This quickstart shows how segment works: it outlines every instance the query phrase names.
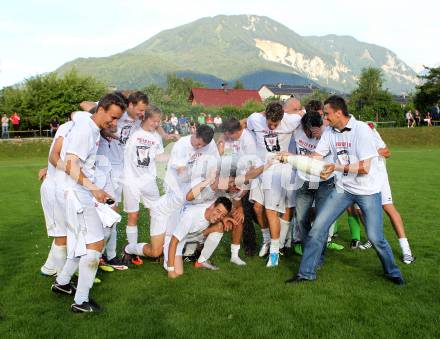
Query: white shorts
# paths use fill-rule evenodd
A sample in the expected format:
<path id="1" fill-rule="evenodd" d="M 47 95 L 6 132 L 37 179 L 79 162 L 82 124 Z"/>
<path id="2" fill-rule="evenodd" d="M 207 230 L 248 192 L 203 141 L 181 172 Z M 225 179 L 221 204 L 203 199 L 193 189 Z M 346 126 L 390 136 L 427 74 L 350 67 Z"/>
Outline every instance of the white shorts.
<path id="1" fill-rule="evenodd" d="M 391 192 L 390 183 L 389 185 L 388 175 L 385 175 L 385 177 L 383 181 L 383 184 L 381 189 L 381 193 L 382 205 L 393 204 L 392 196 Z"/>
<path id="2" fill-rule="evenodd" d="M 55 210 L 55 184 L 53 180 L 46 178 L 43 182 L 40 188 L 40 193 L 41 203 L 45 219 L 47 231 L 48 236 L 53 237 L 57 236 L 57 232 L 55 222 L 55 218 L 54 214 Z"/>
<path id="3" fill-rule="evenodd" d="M 139 204 L 141 200 L 145 208 L 151 208 L 159 200 L 160 196 L 159 190 L 157 185 L 155 181 L 148 184 L 142 187 L 136 187 L 133 185 L 123 185 L 124 199 L 124 211 L 128 213 L 135 212 L 139 212 Z"/>
<path id="4" fill-rule="evenodd" d="M 123 181 L 123 169 L 122 165 L 112 165 L 112 169 L 110 173 L 110 179 L 114 192 L 114 198 L 116 203 L 120 203 L 122 201 Z"/>
<path id="5" fill-rule="evenodd" d="M 295 207 L 295 197 L 287 192 L 292 192 L 294 186 L 292 182 L 292 169 L 290 165 L 285 166 L 283 165 L 277 165 L 276 169 L 272 167 L 261 175 L 260 182 L 261 184 L 251 189 L 249 200 L 260 203 L 267 209 L 273 210 L 281 213 L 285 213 L 286 207 Z"/>
<path id="6" fill-rule="evenodd" d="M 176 216 L 178 218 L 181 209 L 185 202 L 185 198 L 177 194 L 172 191 L 168 191 L 166 194 L 161 197 L 151 206 L 150 211 L 150 235 L 153 236 L 163 234 L 167 231 L 167 226 L 171 220 L 175 220 Z"/>
<path id="7" fill-rule="evenodd" d="M 63 237 L 67 236 L 66 208 L 64 195 L 64 191 L 56 189 L 54 194 L 55 198 L 53 215 L 54 219 L 54 226 L 49 233 L 48 230 L 48 235 L 52 237 Z"/>

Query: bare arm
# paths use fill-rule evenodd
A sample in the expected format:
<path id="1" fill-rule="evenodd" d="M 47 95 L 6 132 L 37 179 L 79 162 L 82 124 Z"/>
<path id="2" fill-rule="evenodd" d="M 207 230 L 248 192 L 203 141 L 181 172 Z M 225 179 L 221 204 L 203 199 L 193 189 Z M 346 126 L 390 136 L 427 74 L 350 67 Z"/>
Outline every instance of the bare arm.
<path id="1" fill-rule="evenodd" d="M 361 175 L 368 174 L 371 166 L 371 159 L 367 159 L 356 163 L 346 165 L 336 164 L 326 164 L 320 175 L 323 180 L 327 180 L 330 175 L 335 171 L 346 173 L 359 174 Z"/>
<path id="2" fill-rule="evenodd" d="M 379 155 L 385 158 L 389 158 L 391 155 L 391 154 L 390 150 L 386 147 L 378 149 L 378 151 Z"/>
<path id="3" fill-rule="evenodd" d="M 49 155 L 49 161 L 54 167 L 59 168 L 63 168 L 61 167 L 63 166 L 59 167 L 60 157 L 60 155 L 63 143 L 64 138 L 62 137 L 58 137 L 55 141 L 54 145 L 50 154 Z"/>
<path id="4" fill-rule="evenodd" d="M 97 105 L 95 102 L 91 101 L 84 101 L 80 103 L 80 107 L 83 111 L 87 111 L 88 112 Z"/>
<path id="5" fill-rule="evenodd" d="M 167 265 L 168 277 L 171 278 L 175 278 L 178 276 L 174 269 L 175 259 L 177 248 L 177 246 L 179 242 L 179 240 L 173 235 L 170 242 L 168 252 L 168 260 Z"/>

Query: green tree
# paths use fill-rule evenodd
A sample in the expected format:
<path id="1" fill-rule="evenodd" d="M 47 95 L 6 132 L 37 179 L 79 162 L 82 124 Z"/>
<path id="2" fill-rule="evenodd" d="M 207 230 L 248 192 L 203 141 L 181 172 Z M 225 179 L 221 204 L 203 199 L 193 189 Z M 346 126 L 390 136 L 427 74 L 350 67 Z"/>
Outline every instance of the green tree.
<path id="1" fill-rule="evenodd" d="M 236 80 L 233 88 L 236 89 L 245 89 L 244 83 L 242 81 L 238 80 Z"/>
<path id="2" fill-rule="evenodd" d="M 359 117 L 363 120 L 400 120 L 403 118 L 402 109 L 399 104 L 395 101 L 390 93 L 382 88 L 383 84 L 383 74 L 381 70 L 377 68 L 370 67 L 362 70 L 357 87 L 352 93 L 349 100 L 349 111 L 357 117 Z"/>
<path id="3" fill-rule="evenodd" d="M 440 67 L 435 68 L 431 68 L 425 67 L 428 72 L 427 74 L 419 77 L 423 80 L 423 85 L 417 86 L 414 101 L 415 106 L 420 110 L 424 111 L 428 109 L 432 106 L 440 102 Z"/>

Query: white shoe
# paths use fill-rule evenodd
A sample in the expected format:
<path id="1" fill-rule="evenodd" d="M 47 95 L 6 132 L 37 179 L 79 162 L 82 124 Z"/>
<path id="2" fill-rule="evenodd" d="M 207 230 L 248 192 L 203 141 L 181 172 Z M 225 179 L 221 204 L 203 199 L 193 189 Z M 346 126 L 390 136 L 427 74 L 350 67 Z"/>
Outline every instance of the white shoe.
<path id="1" fill-rule="evenodd" d="M 260 249 L 259 253 L 259 257 L 263 257 L 267 255 L 269 252 L 270 242 L 266 242 L 268 243 L 263 243 Z"/>
<path id="2" fill-rule="evenodd" d="M 212 264 L 207 260 L 201 263 L 197 261 L 195 263 L 195 267 L 198 268 L 205 268 L 211 270 L 218 270 L 220 269 L 216 266 Z"/>
<path id="3" fill-rule="evenodd" d="M 274 267 L 278 266 L 279 258 L 279 254 L 277 253 L 270 253 L 266 267 Z"/>
<path id="4" fill-rule="evenodd" d="M 239 266 L 243 266 L 246 265 L 246 262 L 245 262 L 240 258 L 237 256 L 235 257 L 231 257 L 230 262 L 235 264 Z"/>
<path id="5" fill-rule="evenodd" d="M 364 243 L 359 245 L 359 248 L 362 250 L 366 250 L 372 248 L 372 244 L 368 239 L 368 241 Z"/>
<path id="6" fill-rule="evenodd" d="M 54 269 L 49 269 L 44 266 L 43 265 L 40 269 L 40 274 L 45 275 L 43 276 L 56 277 L 57 275 L 57 271 Z"/>

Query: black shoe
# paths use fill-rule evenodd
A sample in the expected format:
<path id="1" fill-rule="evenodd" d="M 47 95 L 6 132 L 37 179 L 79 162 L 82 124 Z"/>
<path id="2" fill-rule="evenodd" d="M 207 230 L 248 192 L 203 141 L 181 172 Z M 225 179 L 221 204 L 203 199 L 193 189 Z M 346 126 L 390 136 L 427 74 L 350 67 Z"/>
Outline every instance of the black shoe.
<path id="1" fill-rule="evenodd" d="M 389 280 L 395 284 L 398 285 L 405 285 L 405 282 L 403 278 L 401 277 L 390 277 Z"/>
<path id="2" fill-rule="evenodd" d="M 61 285 L 55 282 L 51 287 L 51 290 L 56 293 L 64 294 L 69 295 L 74 295 L 76 291 L 76 287 L 71 283 L 69 283 L 65 285 Z"/>
<path id="3" fill-rule="evenodd" d="M 291 278 L 285 281 L 285 283 L 289 283 L 296 284 L 304 282 L 311 281 L 311 280 L 301 277 L 295 275 Z"/>
<path id="4" fill-rule="evenodd" d="M 359 249 L 360 244 L 361 245 L 360 241 L 356 240 L 352 240 L 351 243 L 351 249 Z"/>
<path id="5" fill-rule="evenodd" d="M 125 249 L 127 245 L 126 243 L 123 247 L 123 251 L 121 260 L 122 264 L 128 266 L 132 264 L 132 257 L 134 257 L 130 254 L 126 253 Z"/>
<path id="6" fill-rule="evenodd" d="M 102 311 L 101 307 L 94 302 L 94 301 L 90 299 L 88 302 L 84 302 L 81 304 L 72 304 L 71 306 L 71 310 L 75 313 L 98 313 Z"/>

